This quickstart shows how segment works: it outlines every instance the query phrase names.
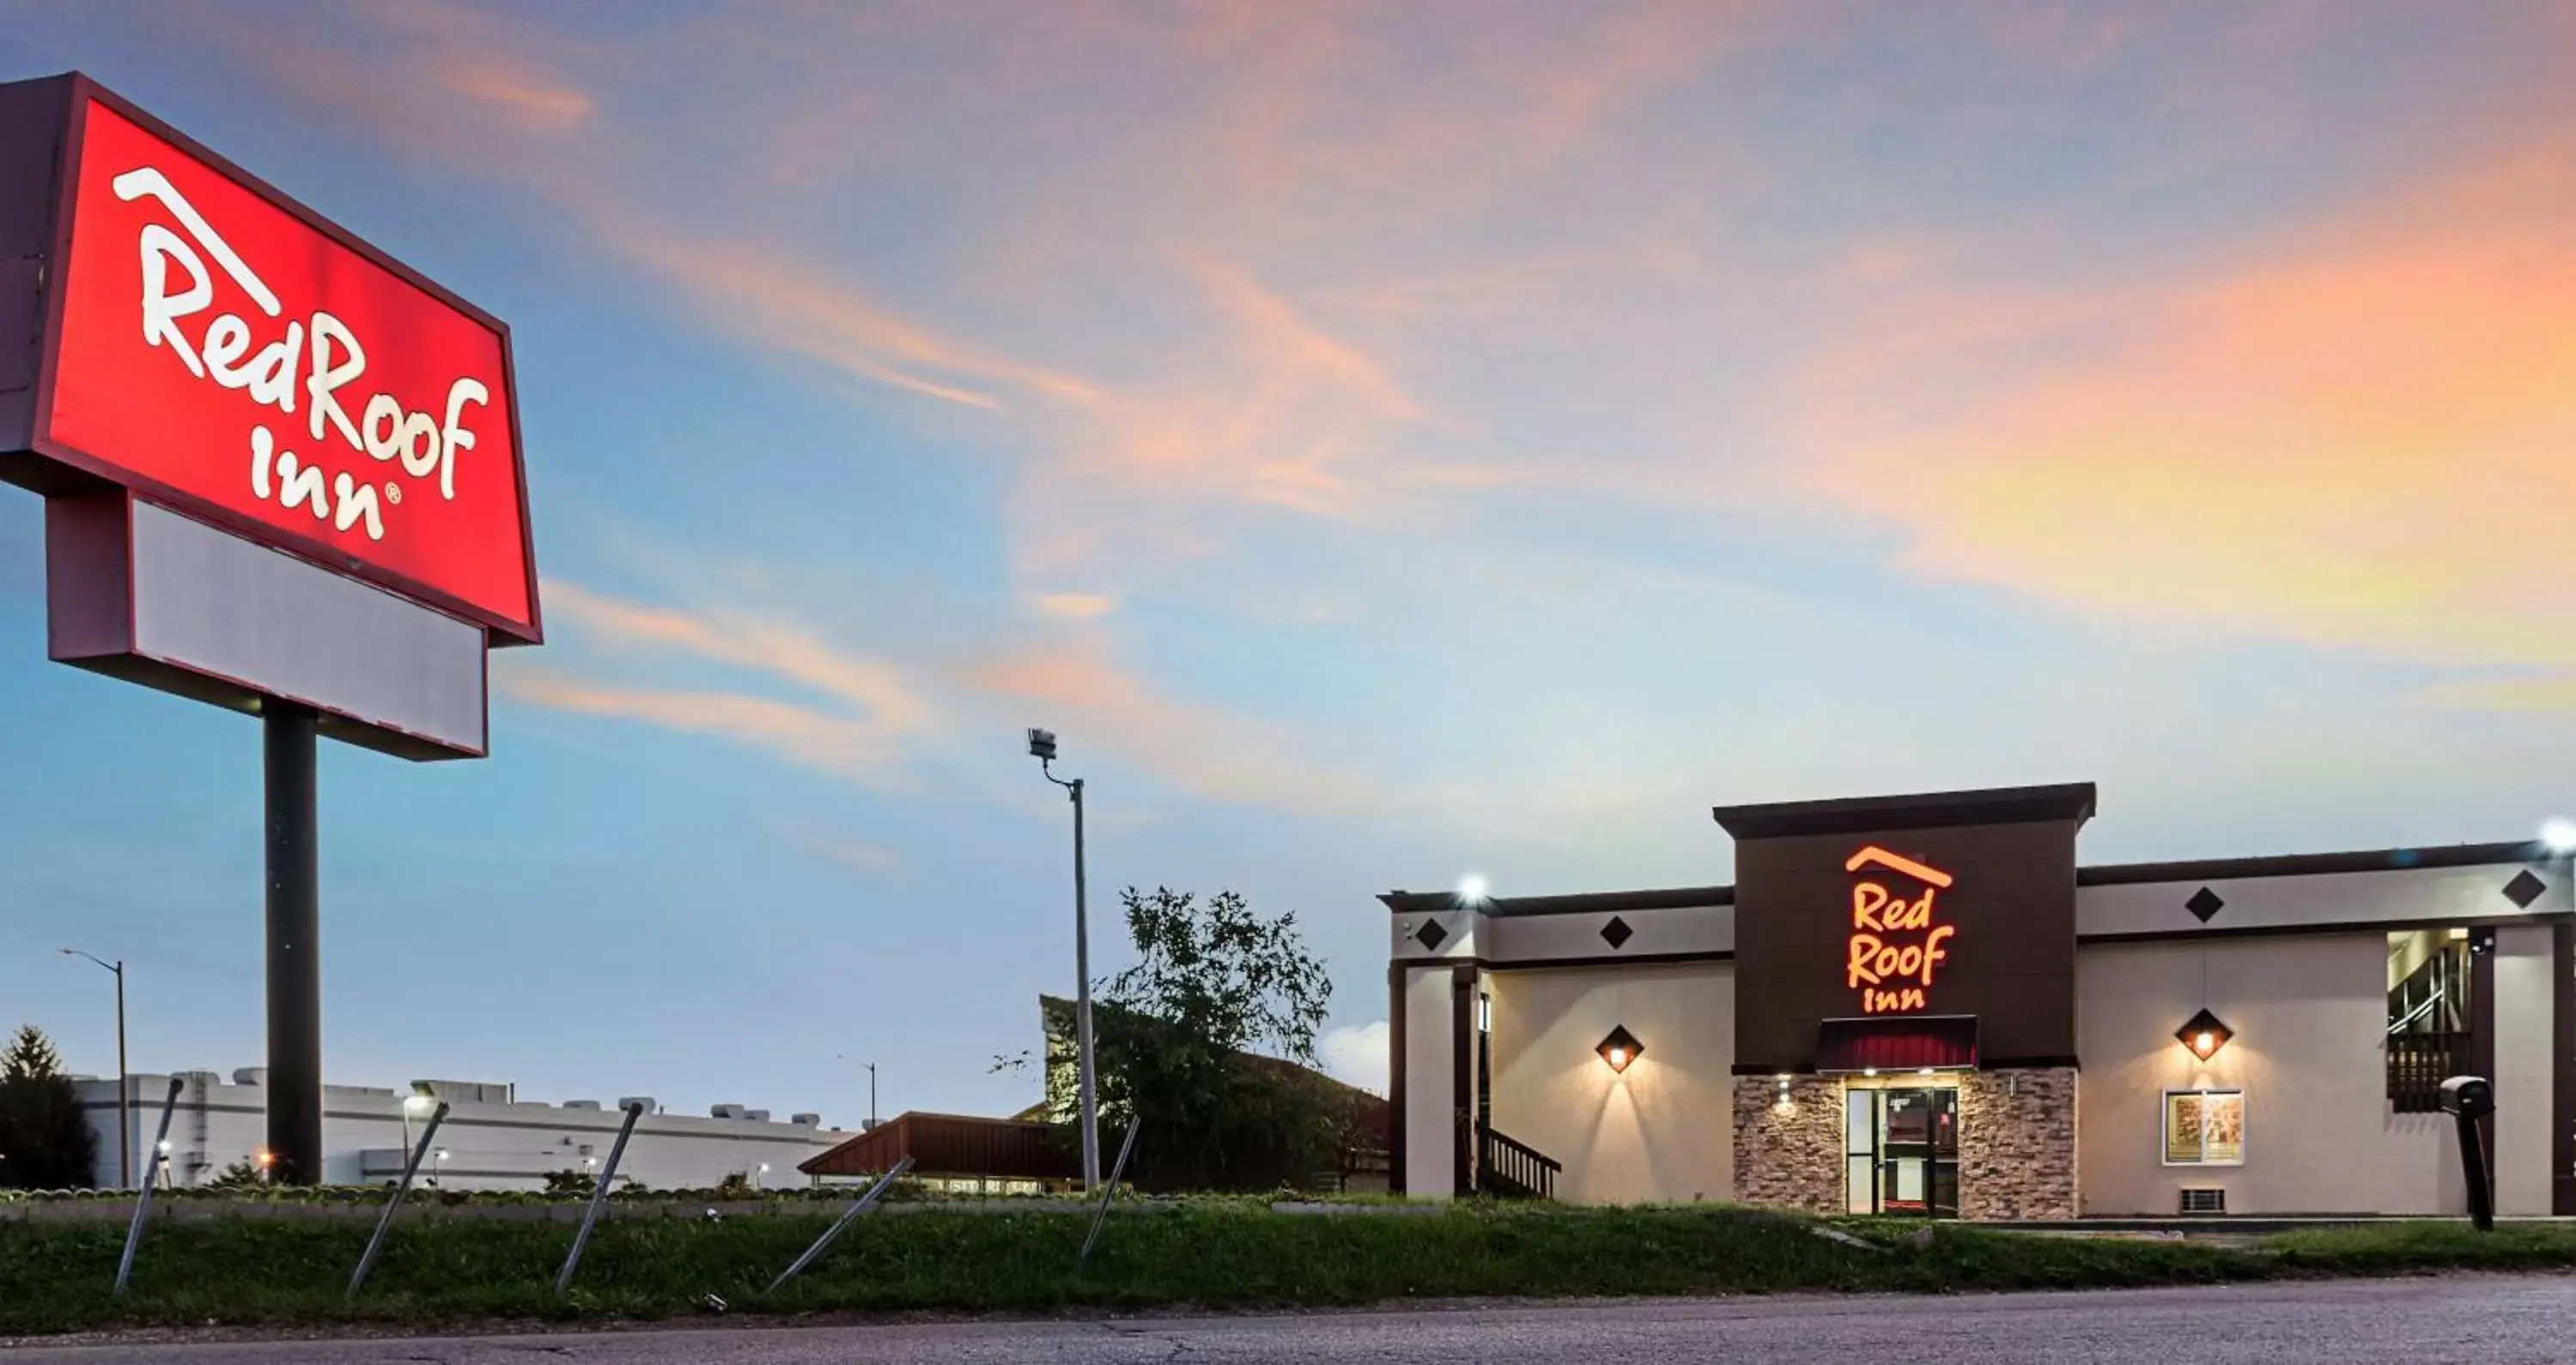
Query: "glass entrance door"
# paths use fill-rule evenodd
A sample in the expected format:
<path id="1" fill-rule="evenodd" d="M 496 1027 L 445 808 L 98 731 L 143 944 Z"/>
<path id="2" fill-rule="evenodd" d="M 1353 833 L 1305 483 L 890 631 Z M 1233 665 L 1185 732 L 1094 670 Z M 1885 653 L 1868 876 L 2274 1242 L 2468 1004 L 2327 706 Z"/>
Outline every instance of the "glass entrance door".
<path id="1" fill-rule="evenodd" d="M 1846 1151 L 1847 1209 L 1851 1212 L 1955 1218 L 1957 1212 L 1957 1091 L 1943 1088 L 1853 1089 L 1846 1090 Z"/>

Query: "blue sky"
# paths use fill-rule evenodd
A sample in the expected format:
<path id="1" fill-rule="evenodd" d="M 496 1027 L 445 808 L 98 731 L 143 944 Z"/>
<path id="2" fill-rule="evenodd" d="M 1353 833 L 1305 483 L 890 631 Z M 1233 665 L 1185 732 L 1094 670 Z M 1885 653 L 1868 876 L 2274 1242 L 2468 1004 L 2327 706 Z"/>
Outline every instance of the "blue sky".
<path id="1" fill-rule="evenodd" d="M 1091 789 L 1098 960 L 1118 966 L 1117 886 L 1230 887 L 1301 918 L 1337 983 L 1333 1056 L 1363 1080 L 1383 1073 L 1385 891 L 1484 873 L 1504 893 L 1725 881 L 1731 858 L 1710 804 L 2090 778 L 2103 786 L 2090 861 L 2517 838 L 2569 807 L 2576 669 L 2565 511 L 2576 486 L 2576 26 L 2562 7 L 1632 4 L 203 4 L 0 2 L 0 77 L 84 69 L 512 322 L 550 644 L 496 661 L 493 758 L 431 768 L 340 750 L 323 767 L 327 1064 L 337 1079 L 510 1078 L 533 1098 L 656 1096 L 862 1117 L 871 1058 L 887 1109 L 1016 1109 L 1033 1084 L 985 1068 L 1036 1037 L 1035 995 L 1070 984 L 1068 812 L 1021 751 L 1023 726 L 1052 726 Z M 0 494 L 0 1023 L 40 1022 L 90 1071 L 113 1066 L 104 976 L 50 952 L 65 943 L 131 962 L 137 1068 L 231 1068 L 261 1061 L 258 737 L 248 722 L 44 662 L 39 503 Z"/>

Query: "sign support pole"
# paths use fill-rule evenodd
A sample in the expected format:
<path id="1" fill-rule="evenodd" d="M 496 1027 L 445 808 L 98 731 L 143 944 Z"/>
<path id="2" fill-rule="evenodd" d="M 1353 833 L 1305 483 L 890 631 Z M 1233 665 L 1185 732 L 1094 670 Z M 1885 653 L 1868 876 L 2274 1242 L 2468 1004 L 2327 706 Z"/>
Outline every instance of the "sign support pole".
<path id="1" fill-rule="evenodd" d="M 320 970 L 318 950 L 317 714 L 312 708 L 271 699 L 263 707 L 266 813 L 266 968 L 268 1051 L 266 1135 L 278 1183 L 317 1186 L 323 1178 Z"/>

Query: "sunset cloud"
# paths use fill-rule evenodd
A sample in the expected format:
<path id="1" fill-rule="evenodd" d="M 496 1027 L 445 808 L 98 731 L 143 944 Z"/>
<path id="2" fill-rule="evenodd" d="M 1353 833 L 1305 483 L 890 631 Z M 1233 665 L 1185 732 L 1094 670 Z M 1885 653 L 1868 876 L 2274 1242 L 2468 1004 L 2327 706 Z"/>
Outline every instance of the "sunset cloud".
<path id="1" fill-rule="evenodd" d="M 1097 644 L 1079 643 L 1015 650 L 976 661 L 959 671 L 963 684 L 989 697 L 1020 704 L 1042 704 L 1062 719 L 1051 722 L 1069 730 L 1076 726 L 1122 758 L 1198 796 L 1305 814 L 1355 816 L 1376 804 L 1367 780 L 1357 772 L 1312 761 L 1315 745 L 1256 717 L 1166 697 L 1139 676 L 1118 665 Z"/>
<path id="2" fill-rule="evenodd" d="M 2079 609 L 2173 619 L 2432 664 L 2576 666 L 2576 626 L 2536 607 L 2576 592 L 2560 511 L 2576 494 L 2576 242 L 2563 231 L 2576 202 L 2567 160 L 2521 157 L 2389 197 L 2353 219 L 2326 220 L 2155 291 L 2118 284 L 2105 299 L 2040 299 L 1981 310 L 2003 323 L 1985 332 L 1944 312 L 1894 319 L 1873 363 L 1841 364 L 1806 432 L 1825 455 L 1804 476 L 1809 488 L 1860 518 L 1901 528 L 1900 563 L 1917 574 L 2011 588 Z M 1911 364 L 1945 348 L 1997 351 L 2038 342 L 2062 346 L 2061 357 L 1986 376 L 1938 398 L 1909 386 Z M 1943 411 L 1912 430 L 1872 424 L 1865 413 Z"/>
<path id="3" fill-rule="evenodd" d="M 1106 615 L 1116 610 L 1118 604 L 1114 597 L 1096 593 L 1058 592 L 1037 595 L 1032 601 L 1042 614 L 1062 619 L 1085 620 Z"/>
<path id="4" fill-rule="evenodd" d="M 753 695 L 625 687 L 566 675 L 549 668 L 496 669 L 495 687 L 502 695 L 524 703 L 577 714 L 637 722 L 680 733 L 716 736 L 753 747 L 791 763 L 867 783 L 889 779 L 899 755 L 892 736 L 882 726 L 838 716 L 820 709 Z"/>
<path id="5" fill-rule="evenodd" d="M 1119 663 L 1098 638 L 991 649 L 962 664 L 900 664 L 852 653 L 811 630 L 756 610 L 694 611 L 648 605 L 555 580 L 547 585 L 547 603 L 580 664 L 510 667 L 496 673 L 502 694 L 540 707 L 726 738 L 791 761 L 874 785 L 896 782 L 907 769 L 945 760 L 960 737 L 1015 733 L 1031 704 L 1043 704 L 1062 726 L 1079 726 L 1099 751 L 1204 798 L 1304 813 L 1353 810 L 1370 800 L 1365 781 L 1306 763 L 1316 744 L 1254 715 L 1168 696 Z M 741 686 L 724 691 L 651 682 L 678 665 L 717 665 L 739 678 Z M 1052 598 L 1057 616 L 1093 620 L 1108 600 L 1069 593 Z"/>
<path id="6" fill-rule="evenodd" d="M 636 263 L 682 288 L 695 304 L 752 344 L 796 353 L 857 377 L 949 402 L 991 411 L 1003 407 L 1011 389 L 1077 402 L 1096 395 L 1083 381 L 957 343 L 864 297 L 856 287 L 828 271 L 783 254 L 735 242 L 686 237 L 654 228 L 614 210 L 602 212 L 597 226 L 604 242 Z"/>
<path id="7" fill-rule="evenodd" d="M 581 90 L 562 85 L 500 63 L 488 61 L 450 60 L 439 65 L 437 80 L 443 88 L 507 111 L 531 130 L 559 134 L 578 127 L 591 117 L 594 107 L 591 97 Z"/>
<path id="8" fill-rule="evenodd" d="M 844 652 L 808 630 L 776 621 L 735 615 L 701 615 L 609 598 L 572 583 L 553 581 L 546 584 L 546 602 L 556 618 L 609 644 L 670 647 L 711 661 L 756 672 L 838 699 L 861 712 L 871 723 L 894 735 L 916 732 L 931 724 L 936 709 L 893 664 Z"/>
<path id="9" fill-rule="evenodd" d="M 579 664 L 513 665 L 495 670 L 495 687 L 505 696 L 543 708 L 729 739 L 806 767 L 873 785 L 891 784 L 937 717 L 937 709 L 892 663 L 847 653 L 799 626 L 733 614 L 699 614 L 612 598 L 560 580 L 545 585 L 549 610 L 580 643 Z M 743 687 L 731 690 L 678 687 L 637 680 L 666 676 L 665 664 L 673 661 L 720 665 L 740 678 Z"/>

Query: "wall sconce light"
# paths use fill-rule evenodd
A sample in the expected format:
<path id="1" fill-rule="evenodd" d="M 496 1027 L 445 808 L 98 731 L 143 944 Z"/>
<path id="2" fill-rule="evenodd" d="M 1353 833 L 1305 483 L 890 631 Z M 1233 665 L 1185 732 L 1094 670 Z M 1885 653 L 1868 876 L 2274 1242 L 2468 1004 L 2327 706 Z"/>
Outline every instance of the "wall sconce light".
<path id="1" fill-rule="evenodd" d="M 1623 1026 L 1618 1026 L 1599 1044 L 1597 1050 L 1614 1073 L 1623 1073 L 1642 1051 L 1642 1044 Z"/>
<path id="2" fill-rule="evenodd" d="M 1793 1107 L 1791 1092 L 1792 1076 L 1786 1072 L 1777 1074 L 1776 1083 L 1775 1107 L 1785 1110 Z"/>
<path id="3" fill-rule="evenodd" d="M 2202 1008 L 2173 1035 L 2199 1060 L 2206 1062 L 2232 1038 L 2232 1030 L 2208 1009 Z"/>

